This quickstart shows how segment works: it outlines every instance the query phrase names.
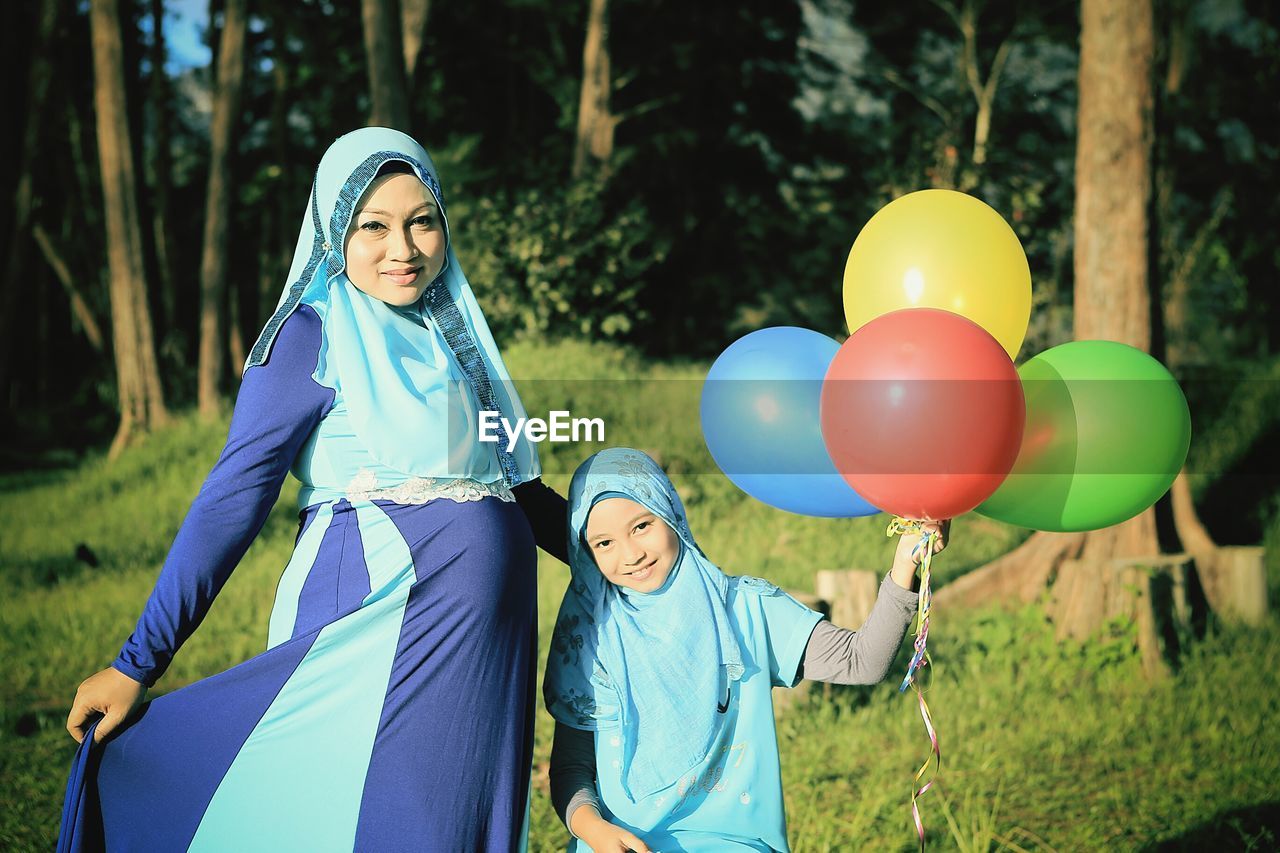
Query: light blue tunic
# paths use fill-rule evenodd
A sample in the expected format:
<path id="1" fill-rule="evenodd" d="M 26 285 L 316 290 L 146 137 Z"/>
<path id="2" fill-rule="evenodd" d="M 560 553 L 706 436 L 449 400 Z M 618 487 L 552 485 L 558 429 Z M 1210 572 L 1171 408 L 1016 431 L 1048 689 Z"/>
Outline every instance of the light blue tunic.
<path id="1" fill-rule="evenodd" d="M 727 850 L 788 851 L 780 767 L 771 694 L 773 686 L 793 686 L 812 630 L 822 617 L 765 580 L 749 577 L 731 578 L 727 607 L 743 656 L 744 674 L 740 681 L 730 681 L 725 724 L 706 760 L 668 788 L 632 804 L 621 785 L 622 741 L 618 730 L 603 720 L 595 736 L 597 776 L 604 818 L 643 837 L 651 850 L 663 853 L 716 853 Z M 588 853 L 590 849 L 576 838 L 569 846 L 570 853 Z"/>

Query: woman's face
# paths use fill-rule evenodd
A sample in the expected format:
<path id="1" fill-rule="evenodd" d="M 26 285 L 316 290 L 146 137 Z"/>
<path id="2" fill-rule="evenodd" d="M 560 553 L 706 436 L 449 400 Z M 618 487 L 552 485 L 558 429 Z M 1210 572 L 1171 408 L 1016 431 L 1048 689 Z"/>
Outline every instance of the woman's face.
<path id="1" fill-rule="evenodd" d="M 652 592 L 663 587 L 680 553 L 680 542 L 674 531 L 661 519 L 639 503 L 625 498 L 606 498 L 593 505 L 588 517 L 585 535 L 588 548 L 603 576 L 614 584 L 641 592 Z"/>
<path id="2" fill-rule="evenodd" d="M 376 178 L 358 204 L 348 231 L 344 248 L 347 278 L 361 291 L 388 304 L 402 306 L 414 304 L 441 270 L 445 261 L 446 241 L 443 223 L 440 213 L 427 187 L 414 174 L 392 173 Z"/>

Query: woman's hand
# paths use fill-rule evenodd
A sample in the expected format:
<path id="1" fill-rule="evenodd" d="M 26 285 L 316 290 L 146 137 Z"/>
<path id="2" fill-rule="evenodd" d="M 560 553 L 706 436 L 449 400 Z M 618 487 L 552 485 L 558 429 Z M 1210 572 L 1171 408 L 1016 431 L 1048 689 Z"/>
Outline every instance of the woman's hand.
<path id="1" fill-rule="evenodd" d="M 143 702 L 147 687 L 116 669 L 109 667 L 89 677 L 78 688 L 67 722 L 67 730 L 78 743 L 82 742 L 86 732 L 98 716 L 102 718 L 95 732 L 94 743 L 99 742 L 130 717 Z"/>
<path id="2" fill-rule="evenodd" d="M 604 820 L 592 805 L 582 805 L 575 809 L 570 817 L 571 831 L 596 853 L 626 853 L 630 851 L 637 853 L 652 853 L 646 844 L 632 833 Z"/>
<path id="3" fill-rule="evenodd" d="M 906 533 L 900 536 L 893 563 L 892 574 L 894 582 L 906 589 L 911 589 L 913 577 L 924 556 L 924 549 L 916 550 L 917 544 L 921 542 L 923 535 L 915 533 Z M 933 554 L 939 553 L 945 548 L 949 538 L 951 519 L 938 522 L 921 522 L 925 532 L 932 531 L 938 534 L 933 546 Z"/>

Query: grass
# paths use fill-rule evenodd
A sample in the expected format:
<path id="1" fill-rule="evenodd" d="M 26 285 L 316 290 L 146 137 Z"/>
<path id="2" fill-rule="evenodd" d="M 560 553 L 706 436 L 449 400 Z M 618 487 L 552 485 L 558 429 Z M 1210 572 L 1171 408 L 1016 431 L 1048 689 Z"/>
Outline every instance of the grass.
<path id="1" fill-rule="evenodd" d="M 966 851 L 1055 850 L 1275 849 L 1280 843 L 1280 798 L 1271 782 L 1280 770 L 1280 737 L 1268 723 L 1279 717 L 1280 623 L 1273 617 L 1259 629 L 1220 628 L 1192 647 L 1175 676 L 1155 684 L 1142 680 L 1128 634 L 1084 645 L 1056 643 L 1040 608 L 1017 611 L 935 612 L 929 640 L 935 664 L 927 697 L 944 754 L 937 784 L 919 801 L 930 848 Z M 0 511 L 9 522 L 0 532 L 0 679 L 5 684 L 0 712 L 0 850 L 43 850 L 53 845 L 65 777 L 74 746 L 61 726 L 78 681 L 110 661 L 133 626 L 176 529 L 221 446 L 227 423 L 205 425 L 186 417 L 109 464 L 95 454 L 66 469 L 0 476 Z M 556 394 L 575 396 L 574 407 L 618 427 L 607 439 L 658 451 L 685 499 L 695 535 L 710 557 L 731 573 L 761 575 L 791 589 L 811 590 L 813 573 L 820 568 L 887 568 L 892 552 L 883 517 L 851 520 L 810 519 L 775 511 L 745 496 L 712 470 L 687 410 L 702 365 L 647 365 L 621 350 L 577 343 L 544 347 L 520 344 L 506 353 L 531 415 L 562 406 Z M 914 696 L 895 689 L 906 662 L 906 644 L 887 684 L 814 690 L 780 717 L 779 731 L 791 842 L 795 851 L 912 850 L 918 845 L 909 808 L 912 778 L 929 748 Z M 158 687 L 159 693 L 217 672 L 262 650 L 274 587 L 297 532 L 292 481 L 255 544 Z M 953 526 L 953 543 L 935 565 L 939 584 L 1013 547 L 1023 532 L 971 515 Z M 551 811 L 545 777 L 552 721 L 538 711 L 531 850 L 562 850 L 567 835 Z M 541 554 L 539 604 L 542 660 L 568 569 Z M 591 448 L 543 445 L 547 480 L 563 494 L 572 468 Z M 1280 578 L 1280 516 L 1264 527 L 1272 591 Z M 568 364 L 581 372 L 570 380 L 539 380 L 539 366 Z"/>

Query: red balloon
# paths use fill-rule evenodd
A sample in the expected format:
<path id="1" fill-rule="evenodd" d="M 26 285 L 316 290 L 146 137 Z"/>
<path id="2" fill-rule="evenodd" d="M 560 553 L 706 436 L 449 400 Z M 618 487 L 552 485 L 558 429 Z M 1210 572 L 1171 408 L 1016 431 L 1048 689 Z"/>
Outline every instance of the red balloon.
<path id="1" fill-rule="evenodd" d="M 1025 406 L 1020 379 L 1006 351 L 987 331 L 965 317 L 935 308 L 898 310 L 871 320 L 845 341 L 831 363 L 823 383 L 820 413 L 823 440 L 838 471 L 858 494 L 886 512 L 914 519 L 937 520 L 955 517 L 976 507 L 996 490 L 1012 468 L 1019 451 L 1025 418 Z"/>

